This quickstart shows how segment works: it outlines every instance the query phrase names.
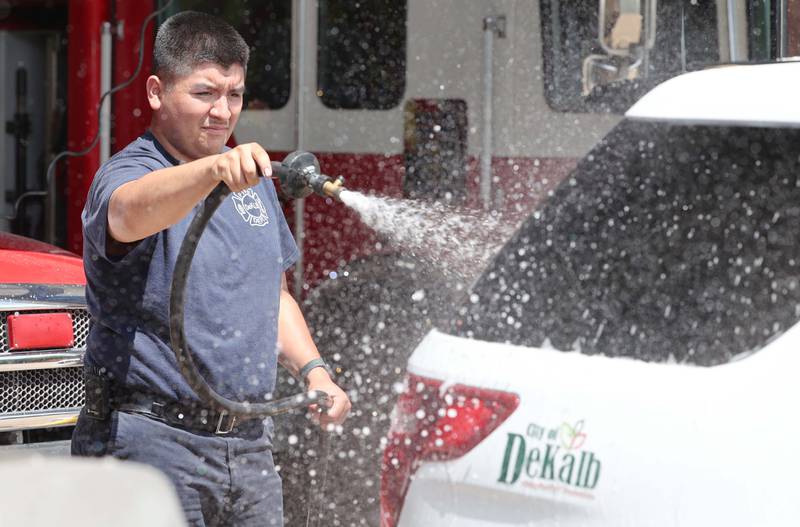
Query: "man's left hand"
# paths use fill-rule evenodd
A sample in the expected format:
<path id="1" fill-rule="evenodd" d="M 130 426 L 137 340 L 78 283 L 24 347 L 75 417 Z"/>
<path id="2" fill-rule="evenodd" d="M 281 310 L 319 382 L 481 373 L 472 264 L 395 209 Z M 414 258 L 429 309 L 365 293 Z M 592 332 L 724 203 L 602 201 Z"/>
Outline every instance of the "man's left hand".
<path id="1" fill-rule="evenodd" d="M 330 425 L 339 425 L 343 423 L 347 417 L 351 408 L 351 404 L 349 398 L 345 392 L 331 380 L 326 371 L 321 368 L 316 368 L 308 374 L 308 391 L 313 391 L 317 390 L 327 393 L 333 405 L 326 410 L 314 405 L 311 407 L 312 411 L 312 420 L 318 423 L 321 427 L 326 428 Z"/>

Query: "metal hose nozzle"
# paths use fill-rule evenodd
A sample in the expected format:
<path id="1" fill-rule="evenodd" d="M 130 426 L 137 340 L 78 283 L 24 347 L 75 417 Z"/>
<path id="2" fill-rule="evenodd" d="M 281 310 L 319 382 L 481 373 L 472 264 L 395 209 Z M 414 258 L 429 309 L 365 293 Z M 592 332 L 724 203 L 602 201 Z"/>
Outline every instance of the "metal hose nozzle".
<path id="1" fill-rule="evenodd" d="M 316 157 L 308 152 L 295 151 L 287 155 L 283 162 L 272 162 L 273 175 L 278 177 L 283 195 L 291 199 L 305 198 L 313 192 L 325 197 L 330 197 L 338 200 L 340 192 L 344 189 L 342 176 L 335 179 L 321 173 L 319 163 Z"/>

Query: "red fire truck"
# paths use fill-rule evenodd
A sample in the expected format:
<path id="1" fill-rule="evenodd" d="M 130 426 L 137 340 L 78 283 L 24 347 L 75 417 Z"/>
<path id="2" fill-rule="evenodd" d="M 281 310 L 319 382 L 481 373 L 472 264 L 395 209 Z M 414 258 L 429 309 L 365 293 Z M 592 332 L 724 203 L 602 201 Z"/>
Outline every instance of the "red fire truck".
<path id="1" fill-rule="evenodd" d="M 3 165 L 0 189 L 5 198 L 0 229 L 51 241 L 79 254 L 81 249 L 80 216 L 86 192 L 100 162 L 143 132 L 150 119 L 143 86 L 149 71 L 153 32 L 159 22 L 181 9 L 207 10 L 230 20 L 252 46 L 246 107 L 235 135 L 238 141 L 259 141 L 276 158 L 299 148 L 316 153 L 326 174 L 345 176 L 349 187 L 387 195 L 448 199 L 456 203 L 511 211 L 529 206 L 537 192 L 567 172 L 577 158 L 618 120 L 616 116 L 648 88 L 679 72 L 717 63 L 772 60 L 798 53 L 798 1 L 766 2 L 759 0 L 668 2 L 623 0 L 564 2 L 507 0 L 487 3 L 369 0 L 354 2 L 294 0 L 240 0 L 222 3 L 205 0 L 5 0 L 0 7 L 0 71 L 4 71 L 0 118 L 8 124 L 0 155 Z M 304 252 L 294 280 L 309 287 L 344 263 L 375 251 L 375 238 L 349 211 L 315 198 L 286 208 Z M 99 129 L 100 139 L 88 153 L 60 158 L 48 182 L 47 166 L 60 151 L 80 152 L 91 145 Z M 131 82 L 108 98 L 102 110 L 98 105 L 101 92 Z"/>

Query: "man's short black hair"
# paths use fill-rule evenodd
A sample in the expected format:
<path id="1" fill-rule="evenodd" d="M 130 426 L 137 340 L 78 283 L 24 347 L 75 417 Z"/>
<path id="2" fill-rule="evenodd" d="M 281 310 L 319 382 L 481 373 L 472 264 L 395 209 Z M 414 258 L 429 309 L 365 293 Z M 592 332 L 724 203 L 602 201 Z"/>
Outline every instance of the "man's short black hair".
<path id="1" fill-rule="evenodd" d="M 249 47 L 239 33 L 230 25 L 221 19 L 205 13 L 192 11 L 183 11 L 172 16 L 159 27 L 155 39 L 153 55 L 153 73 L 165 80 L 171 80 L 178 76 L 187 75 L 196 67 L 204 63 L 214 63 L 226 69 L 235 64 L 239 64 L 246 70 L 249 57 Z"/>

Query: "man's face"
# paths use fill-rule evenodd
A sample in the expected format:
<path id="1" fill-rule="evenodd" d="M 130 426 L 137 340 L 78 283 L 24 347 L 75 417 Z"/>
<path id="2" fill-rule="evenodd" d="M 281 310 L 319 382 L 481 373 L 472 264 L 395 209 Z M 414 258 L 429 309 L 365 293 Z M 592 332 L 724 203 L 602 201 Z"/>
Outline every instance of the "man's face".
<path id="1" fill-rule="evenodd" d="M 225 69 L 218 65 L 209 63 L 198 66 L 187 76 L 178 77 L 162 84 L 154 118 L 153 126 L 168 143 L 167 148 L 177 151 L 177 157 L 183 161 L 190 161 L 206 156 L 220 153 L 233 131 L 242 109 L 245 73 L 243 67 L 237 64 Z M 151 95 L 151 106 L 155 103 Z"/>

